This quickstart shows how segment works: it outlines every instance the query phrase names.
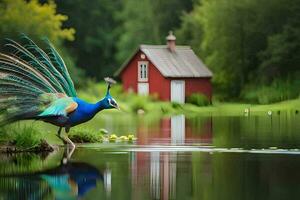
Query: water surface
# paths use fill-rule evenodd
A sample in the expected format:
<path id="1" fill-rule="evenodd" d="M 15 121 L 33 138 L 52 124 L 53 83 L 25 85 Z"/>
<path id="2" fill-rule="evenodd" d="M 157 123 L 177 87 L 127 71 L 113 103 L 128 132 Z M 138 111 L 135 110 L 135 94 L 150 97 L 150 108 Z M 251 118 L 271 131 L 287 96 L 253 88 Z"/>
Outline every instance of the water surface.
<path id="1" fill-rule="evenodd" d="M 298 199 L 300 192 L 300 176 L 298 172 L 300 168 L 300 119 L 298 115 L 293 113 L 282 113 L 271 116 L 215 117 L 199 117 L 187 118 L 182 115 L 170 117 L 146 117 L 100 116 L 95 122 L 86 125 L 95 129 L 105 128 L 112 132 L 122 135 L 128 133 L 134 133 L 138 139 L 135 143 L 113 143 L 79 145 L 72 157 L 67 163 L 63 164 L 64 149 L 45 155 L 20 154 L 14 155 L 1 155 L 0 168 L 0 199 L 144 199 L 202 199 L 206 200 L 225 199 L 232 200 L 249 199 Z"/>

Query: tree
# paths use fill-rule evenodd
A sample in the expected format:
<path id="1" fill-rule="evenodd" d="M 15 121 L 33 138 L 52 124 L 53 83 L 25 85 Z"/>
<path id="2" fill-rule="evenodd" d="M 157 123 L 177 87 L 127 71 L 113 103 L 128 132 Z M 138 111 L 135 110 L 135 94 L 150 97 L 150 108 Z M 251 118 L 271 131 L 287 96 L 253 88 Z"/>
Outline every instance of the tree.
<path id="1" fill-rule="evenodd" d="M 216 89 L 223 97 L 239 97 L 243 89 L 250 84 L 264 84 L 266 80 L 271 82 L 276 78 L 283 78 L 290 74 L 294 74 L 298 69 L 299 58 L 295 52 L 299 52 L 299 0 L 292 0 L 287 2 L 283 0 L 262 1 L 256 0 L 203 0 L 196 4 L 192 12 L 185 15 L 181 26 L 177 33 L 179 33 L 179 39 L 185 41 L 192 46 L 214 73 L 213 81 Z"/>
<path id="2" fill-rule="evenodd" d="M 133 52 L 138 46 L 138 45 L 143 43 L 150 44 L 157 44 L 159 41 L 159 36 L 158 23 L 155 19 L 153 9 L 153 5 L 150 0 L 142 0 L 138 1 L 134 0 L 124 0 L 123 3 L 123 7 L 119 17 L 122 23 L 122 27 L 120 29 L 121 34 L 118 43 L 118 50 L 117 59 L 120 63 L 125 61 Z"/>
<path id="3" fill-rule="evenodd" d="M 120 29 L 120 38 L 118 42 L 118 50 L 117 59 L 120 63 L 125 61 L 140 44 L 165 44 L 165 38 L 169 30 L 175 29 L 180 26 L 180 17 L 184 11 L 189 12 L 192 8 L 192 0 L 183 1 L 179 0 L 172 0 L 168 1 L 160 0 L 156 1 L 146 0 L 135 1 L 137 0 L 124 0 L 122 6 L 122 11 L 119 16 L 119 18 L 121 21 L 122 25 Z"/>
<path id="4" fill-rule="evenodd" d="M 300 72 L 300 8 L 300 0 L 295 0 L 293 1 L 285 2 L 286 6 L 280 9 L 281 14 L 283 22 L 279 31 L 269 35 L 267 38 L 267 48 L 260 53 L 261 58 L 260 71 L 266 74 L 272 75 L 273 78 L 290 78 L 290 77 L 298 79 Z M 270 77 L 268 80 L 270 81 Z"/>
<path id="5" fill-rule="evenodd" d="M 63 23 L 69 18 L 65 15 L 59 14 L 56 13 L 56 5 L 52 0 L 47 3 L 41 4 L 36 0 L 27 1 L 23 0 L 16 0 L 12 1 L 8 0 L 2 0 L 0 3 L 0 34 L 2 39 L 7 38 L 18 39 L 20 33 L 24 33 L 35 41 L 40 45 L 44 45 L 41 41 L 42 38 L 46 38 L 50 40 L 58 49 L 65 59 L 66 63 L 75 83 L 79 84 L 82 74 L 82 72 L 75 67 L 73 60 L 69 55 L 62 45 L 63 40 L 73 41 L 74 37 L 75 29 L 71 28 L 62 28 Z M 4 39 L 0 42 L 3 43 Z"/>
<path id="6" fill-rule="evenodd" d="M 76 39 L 72 42 L 66 42 L 67 47 L 71 50 L 72 55 L 77 58 L 76 61 L 77 65 L 81 67 L 90 77 L 94 77 L 100 79 L 106 76 L 111 76 L 114 71 L 119 67 L 116 63 L 114 56 L 116 53 L 116 42 L 118 38 L 118 29 L 119 23 L 116 17 L 117 13 L 120 12 L 120 1 L 100 0 L 95 0 L 87 2 L 86 0 L 74 0 L 70 1 L 57 1 L 59 12 L 63 13 L 69 16 L 69 19 L 65 25 L 67 27 L 76 27 Z"/>
<path id="7" fill-rule="evenodd" d="M 71 41 L 74 40 L 74 36 L 75 30 L 72 28 L 62 28 L 63 22 L 67 20 L 67 16 L 56 13 L 56 7 L 55 3 L 51 1 L 45 4 L 41 4 L 36 0 L 27 1 L 23 0 L 16 0 L 12 1 L 8 0 L 2 0 L 0 3 L 0 25 L 0 33 L 1 37 L 17 37 L 20 33 L 24 33 L 32 38 L 37 39 L 41 37 L 47 37 L 51 42 L 55 44 L 59 44 L 63 40 L 67 40 Z"/>
<path id="8" fill-rule="evenodd" d="M 190 13 L 184 12 L 181 18 L 182 23 L 181 21 L 180 27 L 177 28 L 176 31 L 177 42 L 181 44 L 185 44 L 191 46 L 194 51 L 201 57 L 201 51 L 202 51 L 201 47 L 203 35 L 203 27 L 201 21 L 201 15 L 199 9 L 201 9 L 201 1 L 196 1 L 193 6 L 194 8 Z"/>

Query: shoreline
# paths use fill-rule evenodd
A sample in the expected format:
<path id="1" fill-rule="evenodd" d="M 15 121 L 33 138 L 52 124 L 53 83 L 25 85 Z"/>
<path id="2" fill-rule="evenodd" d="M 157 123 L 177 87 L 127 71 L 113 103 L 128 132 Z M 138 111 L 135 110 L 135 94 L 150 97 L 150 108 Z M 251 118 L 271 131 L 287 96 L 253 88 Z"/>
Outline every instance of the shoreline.
<path id="1" fill-rule="evenodd" d="M 0 153 L 4 153 L 8 154 L 15 153 L 33 153 L 38 154 L 49 153 L 59 149 L 59 145 L 50 145 L 46 140 L 42 140 L 40 144 L 38 146 L 27 148 L 18 147 L 14 145 L 0 145 Z"/>

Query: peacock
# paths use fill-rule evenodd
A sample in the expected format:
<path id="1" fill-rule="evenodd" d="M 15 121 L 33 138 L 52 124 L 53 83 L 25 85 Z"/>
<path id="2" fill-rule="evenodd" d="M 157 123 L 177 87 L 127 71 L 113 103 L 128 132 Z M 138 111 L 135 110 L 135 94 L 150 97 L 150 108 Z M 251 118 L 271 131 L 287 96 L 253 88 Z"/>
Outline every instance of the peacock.
<path id="1" fill-rule="evenodd" d="M 66 66 L 62 58 L 50 41 L 44 38 L 43 42 L 45 47 L 41 48 L 32 40 L 27 35 L 22 35 L 18 41 L 10 39 L 6 39 L 5 49 L 5 53 L 0 53 L 0 126 L 22 120 L 40 120 L 54 125 L 59 127 L 57 134 L 65 143 L 70 144 L 73 149 L 75 149 L 74 143 L 69 139 L 67 135 L 62 136 L 61 132 L 64 127 L 66 133 L 69 133 L 70 128 L 90 120 L 100 111 L 106 109 L 119 109 L 118 105 L 115 99 L 111 96 L 110 91 L 111 86 L 115 81 L 109 77 L 105 79 L 108 85 L 105 97 L 96 103 L 89 103 L 77 97 L 75 88 Z"/>

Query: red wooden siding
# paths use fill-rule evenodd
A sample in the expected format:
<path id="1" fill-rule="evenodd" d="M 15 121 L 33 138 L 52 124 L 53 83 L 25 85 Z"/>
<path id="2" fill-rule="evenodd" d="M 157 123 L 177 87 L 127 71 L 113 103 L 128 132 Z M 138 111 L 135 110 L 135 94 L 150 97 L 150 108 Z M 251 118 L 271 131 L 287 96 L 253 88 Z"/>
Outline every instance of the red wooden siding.
<path id="1" fill-rule="evenodd" d="M 153 64 L 149 62 L 150 63 L 149 68 L 149 90 L 150 94 L 154 94 L 158 95 L 159 99 L 167 101 L 171 100 L 170 99 L 170 80 L 169 80 L 162 76 L 160 72 L 158 70 Z"/>
<path id="2" fill-rule="evenodd" d="M 132 89 L 135 92 L 137 92 L 137 85 L 138 81 L 137 72 L 137 62 L 139 61 L 140 57 L 140 53 L 137 53 L 132 59 L 121 73 L 121 77 L 124 91 L 128 91 Z"/>
<path id="3" fill-rule="evenodd" d="M 212 88 L 210 80 L 210 78 L 188 78 L 186 79 L 185 80 L 185 92 L 186 97 L 189 96 L 194 93 L 202 93 L 208 97 L 210 100 L 212 96 Z"/>

